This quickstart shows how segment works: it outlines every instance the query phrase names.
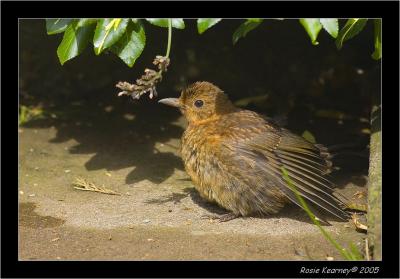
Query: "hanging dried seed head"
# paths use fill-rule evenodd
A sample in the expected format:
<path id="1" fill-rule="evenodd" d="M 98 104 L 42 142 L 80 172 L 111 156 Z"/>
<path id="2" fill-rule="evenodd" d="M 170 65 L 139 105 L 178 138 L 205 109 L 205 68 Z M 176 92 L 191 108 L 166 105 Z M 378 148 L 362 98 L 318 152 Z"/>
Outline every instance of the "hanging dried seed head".
<path id="1" fill-rule="evenodd" d="M 124 91 L 118 92 L 118 96 L 126 95 L 130 96 L 134 99 L 138 99 L 144 94 L 149 93 L 150 99 L 157 96 L 156 86 L 162 79 L 162 74 L 167 71 L 167 67 L 169 66 L 170 61 L 169 57 L 157 56 L 152 63 L 157 66 L 159 70 L 158 72 L 154 70 L 150 69 L 145 69 L 144 74 L 141 78 L 136 80 L 136 84 L 131 84 L 127 82 L 117 82 L 116 87 Z"/>
<path id="2" fill-rule="evenodd" d="M 157 68 L 163 72 L 166 72 L 170 62 L 170 59 L 167 57 L 160 56 L 156 56 L 156 57 L 153 62 L 154 66 L 155 65 L 159 67 Z"/>

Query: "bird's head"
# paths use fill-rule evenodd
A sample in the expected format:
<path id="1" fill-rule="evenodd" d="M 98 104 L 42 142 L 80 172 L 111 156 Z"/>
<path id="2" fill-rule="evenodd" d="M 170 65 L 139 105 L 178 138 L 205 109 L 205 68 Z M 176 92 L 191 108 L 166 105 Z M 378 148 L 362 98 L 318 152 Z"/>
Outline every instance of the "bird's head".
<path id="1" fill-rule="evenodd" d="M 185 89 L 181 92 L 181 96 L 178 98 L 168 98 L 159 100 L 160 103 L 172 106 L 179 108 L 188 121 L 190 123 L 194 124 L 203 122 L 209 120 L 216 119 L 221 115 L 237 110 L 220 88 L 208 82 L 196 82 Z"/>

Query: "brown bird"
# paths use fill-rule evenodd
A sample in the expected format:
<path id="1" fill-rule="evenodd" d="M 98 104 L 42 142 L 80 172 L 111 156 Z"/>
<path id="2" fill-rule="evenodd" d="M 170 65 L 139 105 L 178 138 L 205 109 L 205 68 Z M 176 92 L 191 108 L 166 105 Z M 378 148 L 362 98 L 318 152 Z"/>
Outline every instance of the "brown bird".
<path id="1" fill-rule="evenodd" d="M 312 211 L 320 220 L 329 224 L 316 208 L 321 209 L 342 220 L 348 220 L 349 214 L 343 210 L 346 203 L 333 195 L 333 184 L 325 177 L 332 165 L 326 148 L 321 145 L 311 143 L 299 136 L 279 126 L 270 119 L 262 116 L 252 111 L 240 109 L 234 106 L 221 89 L 208 82 L 197 82 L 182 91 L 180 98 L 166 98 L 158 102 L 179 108 L 188 121 L 188 126 L 182 137 L 181 153 L 185 168 L 201 196 L 210 201 L 215 202 L 230 212 L 219 217 L 220 221 L 227 221 L 240 216 L 265 215 L 276 213 L 287 203 L 291 201 L 301 207 L 300 203 L 295 194 L 283 176 L 281 166 L 286 169 L 291 180 Z"/>

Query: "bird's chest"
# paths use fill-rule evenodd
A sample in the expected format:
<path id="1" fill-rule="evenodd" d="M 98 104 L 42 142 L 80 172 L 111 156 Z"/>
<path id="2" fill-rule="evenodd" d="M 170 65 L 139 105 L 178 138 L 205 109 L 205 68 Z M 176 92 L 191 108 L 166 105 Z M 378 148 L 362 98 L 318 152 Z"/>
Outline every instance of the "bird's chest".
<path id="1" fill-rule="evenodd" d="M 202 196 L 211 200 L 215 199 L 216 192 L 215 185 L 218 185 L 218 178 L 220 175 L 220 171 L 218 161 L 218 155 L 221 140 L 220 136 L 212 131 L 209 131 L 200 127 L 192 128 L 189 127 L 184 133 L 182 138 L 181 153 L 186 172 L 189 174 L 196 188 Z"/>

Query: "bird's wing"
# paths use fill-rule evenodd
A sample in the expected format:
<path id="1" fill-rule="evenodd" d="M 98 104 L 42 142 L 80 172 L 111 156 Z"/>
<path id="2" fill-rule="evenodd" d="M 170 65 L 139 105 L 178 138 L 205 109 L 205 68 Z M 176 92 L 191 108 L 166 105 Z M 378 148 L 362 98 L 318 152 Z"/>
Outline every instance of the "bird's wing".
<path id="1" fill-rule="evenodd" d="M 344 202 L 333 195 L 333 183 L 326 178 L 327 171 L 330 167 L 330 163 L 326 151 L 322 146 L 313 144 L 287 130 L 265 122 L 242 126 L 232 133 L 238 133 L 231 138 L 239 139 L 228 143 L 230 149 L 234 148 L 237 155 L 236 158 L 252 158 L 256 168 L 262 170 L 268 180 L 272 177 L 276 185 L 286 196 L 290 200 L 301 207 L 301 205 L 294 192 L 289 186 L 283 176 L 282 167 L 286 169 L 291 180 L 301 196 L 306 200 L 307 204 L 316 216 L 323 221 L 323 217 L 312 207 L 316 206 L 345 221 L 350 216 L 341 208 L 345 206 Z"/>

